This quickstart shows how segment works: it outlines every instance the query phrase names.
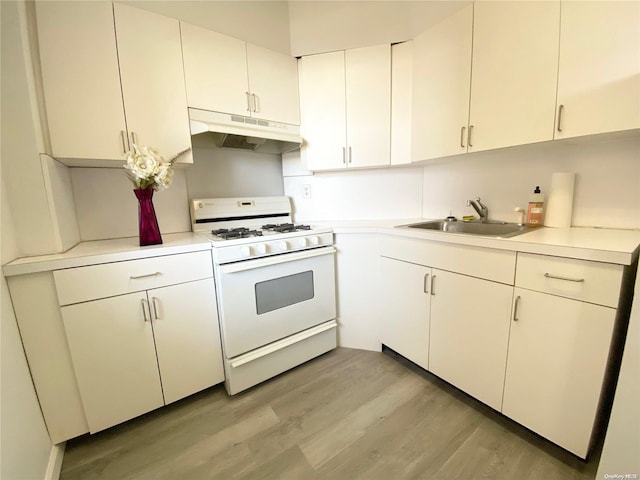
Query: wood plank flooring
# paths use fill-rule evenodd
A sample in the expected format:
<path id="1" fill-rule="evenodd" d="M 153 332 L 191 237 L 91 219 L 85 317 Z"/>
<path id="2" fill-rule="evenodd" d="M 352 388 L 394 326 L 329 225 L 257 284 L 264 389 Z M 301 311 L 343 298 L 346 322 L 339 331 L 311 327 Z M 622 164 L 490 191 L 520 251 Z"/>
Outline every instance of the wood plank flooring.
<path id="1" fill-rule="evenodd" d="M 586 480 L 595 478 L 598 455 L 585 462 L 541 438 L 389 351 L 382 353 L 339 348 L 291 371 L 231 398 L 218 386 L 121 425 L 91 436 L 87 435 L 68 442 L 61 473 L 61 480 L 183 479 L 188 480 L 211 479 L 371 480 L 422 479 Z"/>

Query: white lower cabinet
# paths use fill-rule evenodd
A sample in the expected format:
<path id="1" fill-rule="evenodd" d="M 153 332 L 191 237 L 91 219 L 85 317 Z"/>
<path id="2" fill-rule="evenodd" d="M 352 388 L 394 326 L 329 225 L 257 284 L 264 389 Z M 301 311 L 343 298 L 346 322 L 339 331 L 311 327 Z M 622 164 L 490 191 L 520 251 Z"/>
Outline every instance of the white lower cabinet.
<path id="1" fill-rule="evenodd" d="M 429 370 L 440 377 L 488 405 L 497 410 L 501 408 L 509 329 L 510 308 L 513 290 L 512 286 L 434 269 L 433 273 L 429 354 Z"/>
<path id="2" fill-rule="evenodd" d="M 381 257 L 381 270 L 383 281 L 384 304 L 381 337 L 382 343 L 420 366 L 428 370 L 495 409 L 500 411 L 501 405 L 509 330 L 509 323 L 513 286 L 385 257 Z"/>
<path id="3" fill-rule="evenodd" d="M 381 270 L 385 300 L 382 315 L 383 319 L 382 324 L 381 339 L 382 343 L 423 368 L 429 370 L 429 324 L 431 297 L 430 292 L 431 268 L 416 264 L 388 258 L 381 256 Z"/>
<path id="4" fill-rule="evenodd" d="M 614 290 L 619 297 L 623 275 L 622 266 L 519 253 L 509 344 L 502 413 L 582 458 L 588 455 L 594 427 L 598 419 L 600 403 L 614 336 L 617 311 L 603 292 Z"/>
<path id="5" fill-rule="evenodd" d="M 87 420 L 92 433 L 99 431 L 157 408 L 164 404 L 151 323 L 143 318 L 142 303 L 147 301 L 146 292 L 141 292 L 62 307 L 62 314 L 74 368 Z"/>
<path id="6" fill-rule="evenodd" d="M 220 336 L 210 252 L 191 253 L 70 269 L 54 272 L 64 327 L 84 412 L 92 434 L 224 381 Z M 101 290 L 96 282 L 99 277 L 112 279 Z M 82 298 L 82 291 L 92 291 L 92 298 Z M 116 287 L 131 291 L 113 295 Z M 85 290 L 78 289 L 78 284 L 87 286 Z M 177 263 L 181 263 L 184 269 L 176 269 Z"/>
<path id="7" fill-rule="evenodd" d="M 517 308 L 511 328 L 504 396 L 503 413 L 513 419 L 579 456 L 585 459 L 596 415 L 611 342 L 616 311 L 611 308 L 516 288 L 515 294 Z"/>

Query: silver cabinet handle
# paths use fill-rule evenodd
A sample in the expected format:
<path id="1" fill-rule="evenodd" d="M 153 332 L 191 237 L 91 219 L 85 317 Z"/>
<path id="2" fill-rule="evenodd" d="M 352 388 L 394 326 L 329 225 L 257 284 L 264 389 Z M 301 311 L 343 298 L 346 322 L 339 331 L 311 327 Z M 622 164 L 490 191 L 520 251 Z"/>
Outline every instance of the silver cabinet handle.
<path id="1" fill-rule="evenodd" d="M 552 279 L 555 279 L 567 281 L 579 283 L 583 282 L 586 280 L 583 278 L 574 278 L 559 276 L 553 275 L 545 272 L 544 277 Z"/>
<path id="2" fill-rule="evenodd" d="M 152 296 L 153 313 L 153 317 L 155 320 L 159 320 L 160 319 L 159 314 L 158 298 L 154 296 L 153 298 Z"/>
<path id="3" fill-rule="evenodd" d="M 432 275 L 431 277 L 430 288 L 432 297 L 433 296 L 435 295 L 434 287 L 434 283 L 435 281 L 436 275 Z"/>
<path id="4" fill-rule="evenodd" d="M 251 96 L 253 101 L 253 109 L 252 111 L 257 113 L 259 111 L 258 98 L 256 94 L 252 94 Z"/>
<path id="5" fill-rule="evenodd" d="M 128 153 L 129 149 L 128 150 L 127 145 L 126 134 L 124 130 L 121 130 L 121 138 L 123 153 Z"/>
<path id="6" fill-rule="evenodd" d="M 428 273 L 424 275 L 424 279 L 423 288 L 424 293 L 429 293 L 427 285 L 428 280 L 430 276 Z"/>
<path id="7" fill-rule="evenodd" d="M 245 109 L 249 112 L 251 112 L 251 95 L 249 91 L 245 91 L 247 103 L 247 109 Z"/>
<path id="8" fill-rule="evenodd" d="M 467 143 L 468 147 L 472 147 L 473 146 L 472 141 L 472 134 L 474 126 L 472 125 L 469 126 L 469 127 Z"/>
<path id="9" fill-rule="evenodd" d="M 562 132 L 562 124 L 561 126 L 562 114 L 564 109 L 564 105 L 560 104 L 558 108 L 558 112 L 557 129 L 558 132 Z"/>
<path id="10" fill-rule="evenodd" d="M 465 148 L 464 141 L 466 127 L 464 126 L 461 127 L 460 142 L 460 146 L 463 148 Z"/>
<path id="11" fill-rule="evenodd" d="M 141 303 L 144 321 L 145 323 L 149 321 L 149 320 L 147 317 L 147 310 L 149 307 L 147 300 L 143 299 L 141 299 Z M 149 317 L 151 316 L 150 313 L 150 309 L 149 312 Z"/>
<path id="12" fill-rule="evenodd" d="M 514 306 L 513 317 L 513 321 L 516 322 L 519 320 L 517 314 L 518 316 L 518 309 L 521 298 L 521 296 L 517 296 L 515 300 Z"/>
<path id="13" fill-rule="evenodd" d="M 152 273 L 134 276 L 130 276 L 130 279 L 134 280 L 139 279 L 153 277 L 161 275 L 161 272 L 154 272 Z"/>
<path id="14" fill-rule="evenodd" d="M 342 147 L 343 159 L 343 164 L 346 164 L 346 147 Z"/>
<path id="15" fill-rule="evenodd" d="M 131 133 L 131 138 L 132 144 L 139 145 L 138 140 L 138 136 L 133 130 Z"/>
<path id="16" fill-rule="evenodd" d="M 350 145 L 348 148 L 348 162 L 349 164 L 352 163 L 352 149 Z"/>

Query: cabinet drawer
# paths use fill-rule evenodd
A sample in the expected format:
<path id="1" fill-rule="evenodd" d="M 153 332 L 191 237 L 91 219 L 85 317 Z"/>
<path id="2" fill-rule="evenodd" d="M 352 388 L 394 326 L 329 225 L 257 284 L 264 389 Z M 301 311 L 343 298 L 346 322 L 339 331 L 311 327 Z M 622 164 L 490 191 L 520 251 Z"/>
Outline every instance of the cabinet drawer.
<path id="1" fill-rule="evenodd" d="M 616 308 L 618 306 L 623 270 L 623 266 L 612 264 L 532 254 L 518 253 L 516 275 L 516 286 L 551 294 Z"/>
<path id="2" fill-rule="evenodd" d="M 208 249 L 207 251 L 173 255 L 67 269 L 54 271 L 55 282 L 60 306 L 138 291 L 210 277 L 213 275 L 211 253 Z"/>

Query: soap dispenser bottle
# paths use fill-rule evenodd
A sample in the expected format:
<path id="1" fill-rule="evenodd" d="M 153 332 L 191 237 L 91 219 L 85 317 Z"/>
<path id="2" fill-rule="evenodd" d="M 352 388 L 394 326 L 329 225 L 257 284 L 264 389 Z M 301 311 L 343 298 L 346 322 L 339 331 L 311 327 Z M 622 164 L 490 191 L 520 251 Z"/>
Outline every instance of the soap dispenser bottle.
<path id="1" fill-rule="evenodd" d="M 541 192 L 539 186 L 536 186 L 534 192 L 530 196 L 528 205 L 527 216 L 527 225 L 531 227 L 542 226 L 543 224 L 544 202 L 544 196 Z"/>

